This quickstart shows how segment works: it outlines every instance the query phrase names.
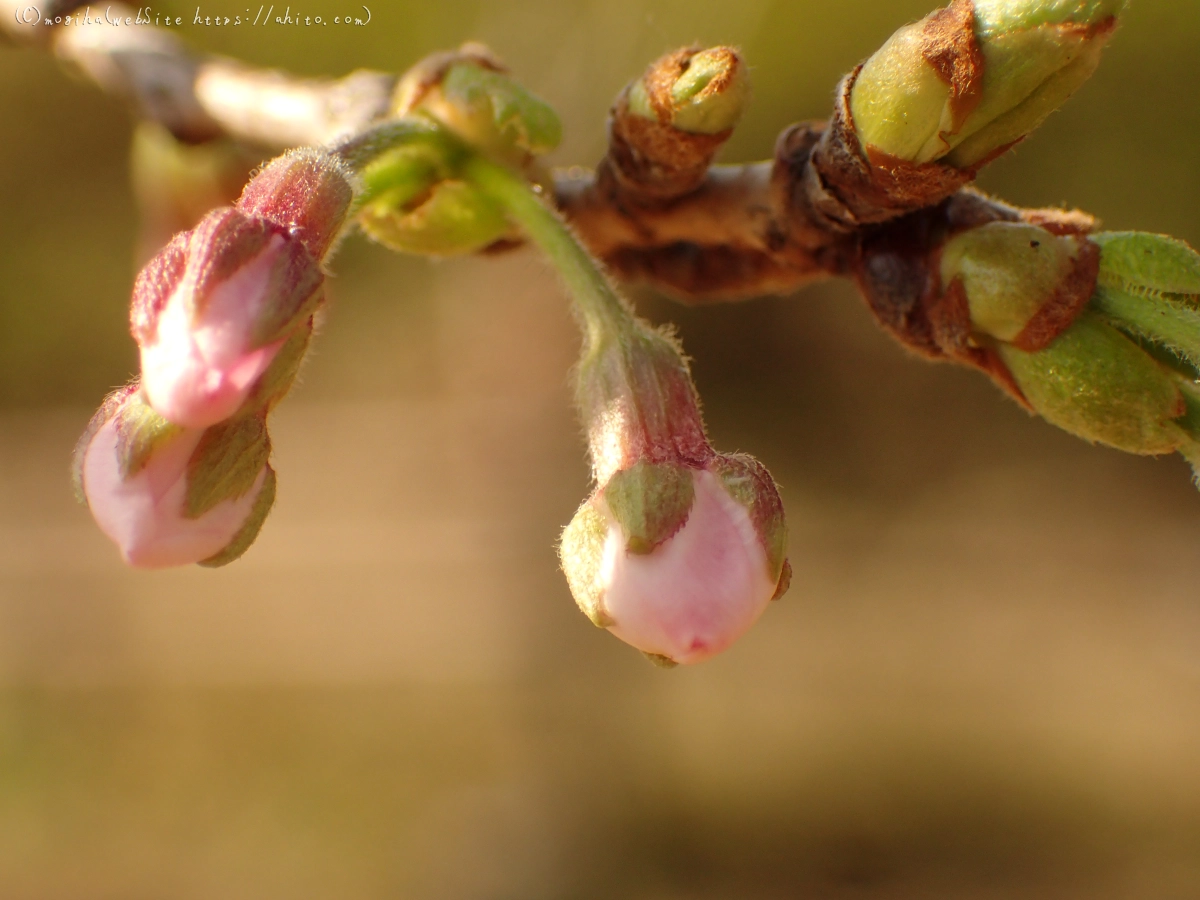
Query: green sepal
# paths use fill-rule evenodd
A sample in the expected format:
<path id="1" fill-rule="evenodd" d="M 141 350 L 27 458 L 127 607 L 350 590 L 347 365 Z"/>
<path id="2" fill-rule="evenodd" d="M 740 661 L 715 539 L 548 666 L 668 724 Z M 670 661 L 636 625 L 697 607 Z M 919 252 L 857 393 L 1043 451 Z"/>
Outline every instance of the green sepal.
<path id="1" fill-rule="evenodd" d="M 312 336 L 313 323 L 311 318 L 300 324 L 282 346 L 268 367 L 255 384 L 239 412 L 245 414 L 256 412 L 264 413 L 278 403 L 291 387 L 301 366 Z"/>
<path id="2" fill-rule="evenodd" d="M 1174 295 L 1180 301 L 1186 300 L 1194 304 L 1200 301 L 1200 255 L 1185 242 L 1168 236 L 1141 232 L 1102 232 L 1090 236 L 1101 248 L 1099 283 L 1141 296 Z"/>
<path id="3" fill-rule="evenodd" d="M 223 501 L 243 496 L 251 489 L 269 458 L 271 447 L 265 424 L 265 415 L 248 415 L 234 418 L 206 429 L 188 461 L 187 474 L 187 492 L 184 505 L 184 515 L 188 518 L 198 518 Z"/>
<path id="4" fill-rule="evenodd" d="M 149 462 L 155 451 L 182 431 L 181 427 L 168 421 L 158 414 L 145 402 L 139 389 L 117 412 L 117 452 L 122 478 L 128 479 L 138 474 Z"/>
<path id="5" fill-rule="evenodd" d="M 442 92 L 447 101 L 468 109 L 490 115 L 490 124 L 503 143 L 510 143 L 531 154 L 539 155 L 555 149 L 562 139 L 561 123 L 554 110 L 506 74 L 469 61 L 453 64 L 446 73 L 441 85 Z"/>
<path id="6" fill-rule="evenodd" d="M 788 588 L 783 576 L 791 571 L 787 565 L 788 533 L 783 505 L 776 484 L 766 467 L 755 458 L 745 454 L 723 454 L 716 457 L 710 465 L 710 469 L 719 479 L 730 496 L 747 511 L 766 554 L 769 578 L 781 589 L 775 596 L 780 596 Z"/>
<path id="7" fill-rule="evenodd" d="M 641 460 L 629 468 L 614 473 L 603 490 L 604 499 L 626 538 L 627 552 L 642 555 L 648 554 L 679 531 L 687 521 L 694 499 L 694 471 L 675 464 L 657 464 Z"/>
<path id="8" fill-rule="evenodd" d="M 559 547 L 561 564 L 573 596 L 582 612 L 598 627 L 609 628 L 615 623 L 603 607 L 604 588 L 601 582 L 601 567 L 609 528 L 607 519 L 591 500 L 583 503 L 563 532 Z"/>
<path id="9" fill-rule="evenodd" d="M 240 558 L 255 541 L 273 505 L 276 495 L 277 482 L 274 470 L 268 464 L 263 483 L 260 488 L 249 516 L 227 546 L 216 554 L 198 563 L 201 567 L 215 568 L 226 565 Z"/>
<path id="10" fill-rule="evenodd" d="M 1174 420 L 1186 412 L 1176 376 L 1095 313 L 1084 313 L 1047 348 L 1029 354 L 1004 343 L 996 348 L 1031 406 L 1050 422 L 1079 437 L 1133 453 L 1150 455 L 1174 452 L 1186 438 Z"/>

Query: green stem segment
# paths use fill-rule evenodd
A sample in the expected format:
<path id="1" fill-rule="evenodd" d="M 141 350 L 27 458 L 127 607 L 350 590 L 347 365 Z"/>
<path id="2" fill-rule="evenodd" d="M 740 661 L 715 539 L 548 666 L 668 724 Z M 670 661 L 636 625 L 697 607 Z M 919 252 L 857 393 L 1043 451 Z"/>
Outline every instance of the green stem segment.
<path id="1" fill-rule="evenodd" d="M 439 159 L 447 172 L 452 171 L 501 205 L 534 243 L 543 250 L 560 273 L 574 299 L 575 308 L 584 326 L 586 350 L 595 351 L 606 338 L 631 335 L 636 329 L 634 316 L 599 266 L 557 212 L 544 202 L 520 174 L 470 149 L 437 124 L 413 116 L 380 124 L 335 146 L 334 153 L 365 180 L 355 198 L 355 209 L 360 209 L 382 192 L 397 188 L 395 171 L 374 180 L 370 177 L 370 164 L 389 151 L 406 146 L 424 145 L 432 151 L 430 160 L 411 160 L 411 180 L 419 181 L 424 172 L 423 164 Z"/>
<path id="2" fill-rule="evenodd" d="M 470 182 L 504 206 L 513 219 L 550 259 L 566 283 L 585 329 L 585 345 L 588 351 L 598 348 L 606 337 L 631 334 L 635 326 L 633 315 L 597 263 L 556 211 L 546 204 L 520 175 L 479 155 L 473 155 L 463 164 L 463 174 Z"/>

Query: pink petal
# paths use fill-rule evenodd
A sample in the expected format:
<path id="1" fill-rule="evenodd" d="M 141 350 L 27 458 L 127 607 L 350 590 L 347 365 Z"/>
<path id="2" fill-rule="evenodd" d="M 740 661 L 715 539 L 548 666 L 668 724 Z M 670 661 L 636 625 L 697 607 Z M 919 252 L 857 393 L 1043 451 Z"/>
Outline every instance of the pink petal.
<path id="1" fill-rule="evenodd" d="M 746 510 L 731 498 L 717 477 L 705 470 L 694 474 L 695 497 L 690 515 L 682 530 L 648 555 L 630 554 L 625 549 L 626 539 L 615 519 L 604 509 L 610 525 L 600 574 L 605 587 L 603 609 L 616 623 L 608 630 L 644 652 L 663 655 L 679 663 L 699 662 L 724 650 L 751 627 L 768 605 L 776 587 L 769 576 L 767 556 Z"/>

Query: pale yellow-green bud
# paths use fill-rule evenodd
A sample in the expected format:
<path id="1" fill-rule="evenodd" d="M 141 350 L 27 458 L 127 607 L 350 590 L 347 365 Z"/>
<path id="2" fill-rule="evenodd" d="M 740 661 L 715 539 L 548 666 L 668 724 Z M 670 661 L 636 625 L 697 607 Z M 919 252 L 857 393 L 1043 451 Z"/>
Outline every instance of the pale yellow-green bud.
<path id="1" fill-rule="evenodd" d="M 749 99 L 750 89 L 747 67 L 733 48 L 720 46 L 699 51 L 686 50 L 664 57 L 655 63 L 645 75 L 630 86 L 627 101 L 630 112 L 643 118 L 661 121 L 681 131 L 692 134 L 716 135 L 733 128 L 739 121 Z"/>
<path id="2" fill-rule="evenodd" d="M 962 169 L 978 166 L 1028 134 L 1088 79 L 1098 64 L 1100 53 L 1125 5 L 1125 0 L 959 0 L 898 31 L 861 68 L 851 92 L 851 111 L 863 150 L 918 164 L 939 160 Z"/>
<path id="3" fill-rule="evenodd" d="M 1072 274 L 1075 261 L 1087 239 L 1075 235 L 1059 236 L 1031 224 L 1000 221 L 967 231 L 949 240 L 943 250 L 940 271 L 943 286 L 960 280 L 965 290 L 972 325 L 975 330 L 1007 342 L 1015 341 Z"/>
<path id="4" fill-rule="evenodd" d="M 411 69 L 398 84 L 393 102 L 393 114 L 403 116 L 421 113 L 431 117 L 454 133 L 472 148 L 514 165 L 523 165 L 533 157 L 554 149 L 561 140 L 561 124 L 555 112 L 511 77 L 502 63 L 483 44 L 467 43 L 456 52 L 435 54 Z"/>

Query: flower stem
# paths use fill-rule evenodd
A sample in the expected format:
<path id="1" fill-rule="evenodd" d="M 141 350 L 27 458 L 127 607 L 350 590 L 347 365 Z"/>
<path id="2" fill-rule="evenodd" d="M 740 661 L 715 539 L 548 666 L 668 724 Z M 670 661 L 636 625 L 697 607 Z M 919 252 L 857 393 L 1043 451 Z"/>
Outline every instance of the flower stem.
<path id="1" fill-rule="evenodd" d="M 532 241 L 545 253 L 561 275 L 574 299 L 577 313 L 582 321 L 585 333 L 585 349 L 596 349 L 605 337 L 628 334 L 635 326 L 632 313 L 596 261 L 557 212 L 547 204 L 523 178 L 506 167 L 475 154 L 463 163 L 463 173 L 467 180 L 501 204 Z"/>

